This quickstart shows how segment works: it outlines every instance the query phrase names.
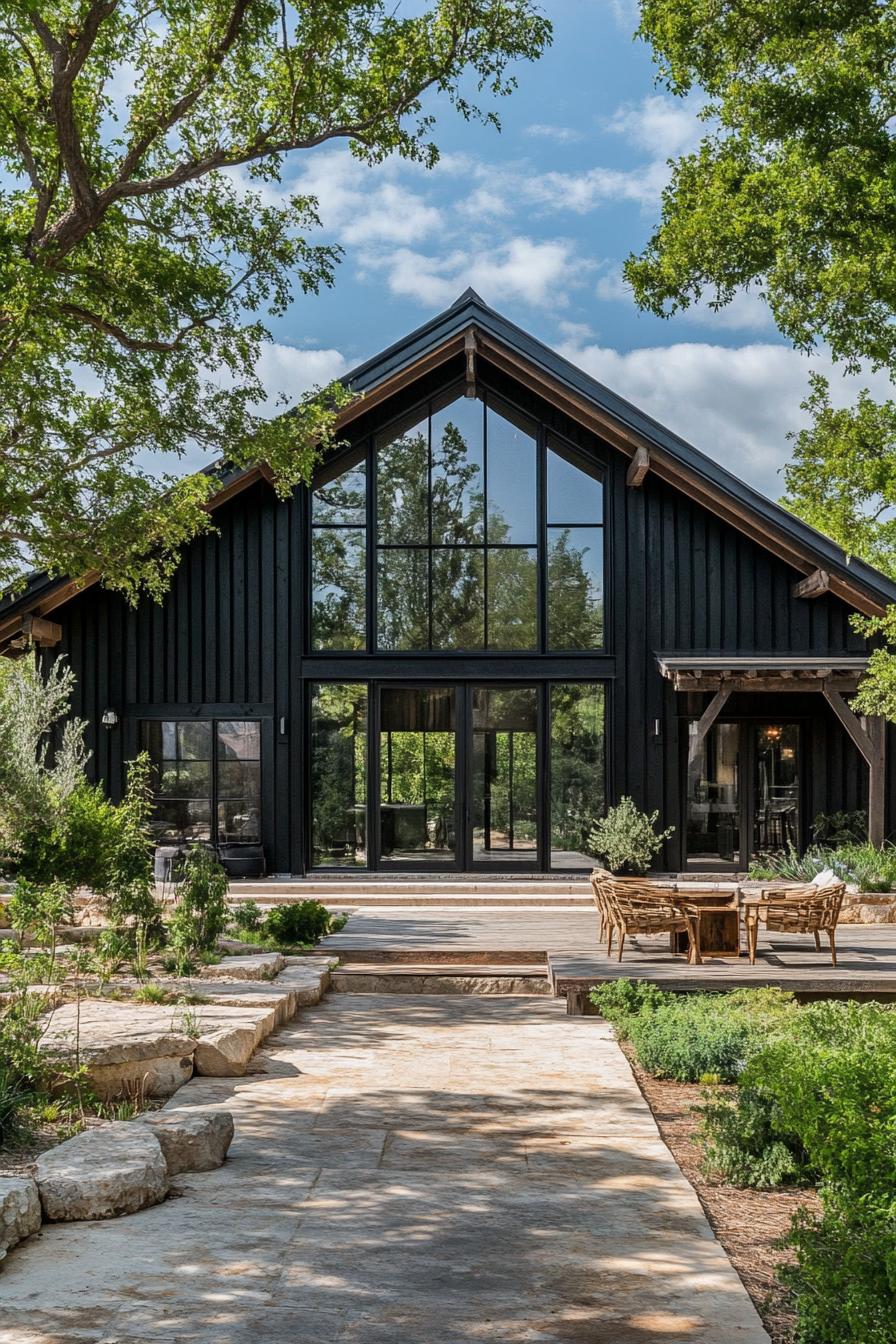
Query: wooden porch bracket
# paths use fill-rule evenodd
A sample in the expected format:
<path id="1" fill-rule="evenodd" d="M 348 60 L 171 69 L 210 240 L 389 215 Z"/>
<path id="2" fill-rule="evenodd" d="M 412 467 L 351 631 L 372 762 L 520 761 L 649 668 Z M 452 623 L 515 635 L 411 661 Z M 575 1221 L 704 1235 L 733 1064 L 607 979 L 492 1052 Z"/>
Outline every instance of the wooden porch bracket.
<path id="1" fill-rule="evenodd" d="M 650 468 L 650 454 L 647 448 L 640 446 L 636 450 L 629 465 L 626 476 L 626 485 L 630 488 L 637 488 L 641 486 Z"/>
<path id="2" fill-rule="evenodd" d="M 476 334 L 474 328 L 470 326 L 465 333 L 464 346 L 466 365 L 466 378 L 465 397 L 474 399 L 477 394 L 476 365 L 477 343 Z"/>
<path id="3" fill-rule="evenodd" d="M 698 721 L 695 732 L 689 739 L 688 761 L 690 766 L 696 759 L 709 731 L 722 711 L 732 692 L 729 686 L 722 684 Z"/>
<path id="4" fill-rule="evenodd" d="M 884 720 L 877 716 L 860 719 L 845 701 L 841 693 L 825 683 L 822 689 L 826 700 L 868 765 L 869 771 L 869 841 L 878 847 L 883 844 L 885 836 L 885 748 L 886 732 Z"/>
<path id="5" fill-rule="evenodd" d="M 829 573 L 825 569 L 818 568 L 800 581 L 793 585 L 792 593 L 795 598 L 802 598 L 809 599 L 818 597 L 830 591 L 831 582 Z"/>

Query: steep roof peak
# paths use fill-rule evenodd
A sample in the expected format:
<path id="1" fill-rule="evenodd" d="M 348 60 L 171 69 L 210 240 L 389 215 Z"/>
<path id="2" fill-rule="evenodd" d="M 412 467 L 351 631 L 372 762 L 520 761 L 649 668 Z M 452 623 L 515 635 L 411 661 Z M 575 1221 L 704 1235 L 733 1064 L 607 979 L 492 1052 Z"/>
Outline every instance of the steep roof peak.
<path id="1" fill-rule="evenodd" d="M 463 292 L 450 307 L 449 311 L 459 308 L 473 302 L 477 303 L 483 307 L 487 306 L 481 296 L 472 287 L 468 287 Z"/>

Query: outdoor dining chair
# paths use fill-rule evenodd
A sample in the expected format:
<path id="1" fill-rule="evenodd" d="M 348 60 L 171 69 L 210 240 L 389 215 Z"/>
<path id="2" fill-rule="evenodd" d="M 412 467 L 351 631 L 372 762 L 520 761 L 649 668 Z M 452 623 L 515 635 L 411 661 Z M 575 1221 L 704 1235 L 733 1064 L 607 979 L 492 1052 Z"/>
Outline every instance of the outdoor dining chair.
<path id="1" fill-rule="evenodd" d="M 743 908 L 750 964 L 755 964 L 759 924 L 763 921 L 768 932 L 802 934 L 813 933 L 816 950 L 821 951 L 820 934 L 825 931 L 829 939 L 832 965 L 837 966 L 835 932 L 845 891 L 845 883 L 839 882 L 823 887 L 810 884 L 785 888 L 762 888 L 758 896 L 745 899 Z"/>
<path id="2" fill-rule="evenodd" d="M 626 935 L 686 932 L 690 935 L 692 931 L 688 916 L 668 900 L 663 891 L 647 880 L 611 878 L 609 882 L 601 885 L 606 907 L 604 922 L 607 932 L 607 955 L 611 955 L 614 933 L 618 936 L 617 961 L 621 962 Z"/>

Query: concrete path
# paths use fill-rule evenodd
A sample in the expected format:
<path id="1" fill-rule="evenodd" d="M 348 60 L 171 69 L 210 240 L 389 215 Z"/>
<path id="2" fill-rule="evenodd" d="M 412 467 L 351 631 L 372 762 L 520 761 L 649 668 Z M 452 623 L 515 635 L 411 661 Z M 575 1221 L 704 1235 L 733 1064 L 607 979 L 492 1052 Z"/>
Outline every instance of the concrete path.
<path id="1" fill-rule="evenodd" d="M 569 1019 L 553 1000 L 346 995 L 329 998 L 268 1039 L 262 1073 L 238 1080 L 196 1080 L 178 1093 L 175 1104 L 228 1104 L 236 1115 L 237 1139 L 221 1171 L 177 1178 L 183 1196 L 143 1213 L 101 1224 L 58 1225 L 11 1253 L 0 1272 L 0 1344 L 430 1344 L 642 1344 L 683 1340 L 711 1344 L 757 1344 L 768 1339 L 740 1281 L 708 1227 L 697 1199 L 665 1148 L 622 1054 L 600 1019 Z"/>

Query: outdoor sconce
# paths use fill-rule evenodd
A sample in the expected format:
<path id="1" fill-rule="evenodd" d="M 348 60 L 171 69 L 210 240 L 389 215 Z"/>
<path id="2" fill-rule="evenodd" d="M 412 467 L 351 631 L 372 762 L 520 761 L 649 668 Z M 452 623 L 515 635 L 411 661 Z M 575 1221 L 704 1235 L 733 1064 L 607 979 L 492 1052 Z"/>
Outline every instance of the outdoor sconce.
<path id="1" fill-rule="evenodd" d="M 119 721 L 117 712 L 114 709 L 108 708 L 102 712 L 101 725 L 110 730 L 116 726 Z"/>

